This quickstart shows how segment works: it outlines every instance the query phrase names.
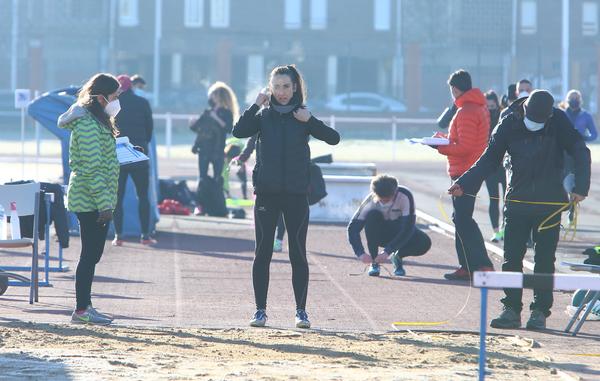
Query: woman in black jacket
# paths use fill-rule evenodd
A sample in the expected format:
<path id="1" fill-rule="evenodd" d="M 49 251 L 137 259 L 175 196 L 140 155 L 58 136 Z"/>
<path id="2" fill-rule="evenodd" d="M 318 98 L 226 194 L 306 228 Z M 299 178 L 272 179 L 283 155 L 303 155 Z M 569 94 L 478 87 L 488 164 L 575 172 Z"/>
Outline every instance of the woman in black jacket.
<path id="1" fill-rule="evenodd" d="M 266 322 L 266 303 L 269 279 L 269 270 L 273 249 L 275 229 L 279 215 L 283 214 L 289 237 L 289 254 L 292 267 L 292 280 L 296 303 L 296 328 L 311 328 L 305 309 L 309 277 L 309 271 L 306 256 L 306 240 L 309 216 L 309 208 L 307 196 L 310 178 L 310 149 L 308 143 L 310 135 L 331 145 L 336 145 L 340 139 L 339 133 L 311 115 L 304 105 L 306 96 L 303 78 L 294 65 L 278 66 L 271 72 L 269 84 L 269 93 L 259 93 L 254 104 L 244 112 L 239 121 L 233 128 L 233 136 L 240 138 L 246 138 L 257 134 L 257 150 L 256 163 L 253 173 L 253 182 L 256 198 L 254 211 L 256 242 L 255 257 L 253 265 L 253 283 L 257 310 L 249 325 L 254 326 L 264 326 Z"/>

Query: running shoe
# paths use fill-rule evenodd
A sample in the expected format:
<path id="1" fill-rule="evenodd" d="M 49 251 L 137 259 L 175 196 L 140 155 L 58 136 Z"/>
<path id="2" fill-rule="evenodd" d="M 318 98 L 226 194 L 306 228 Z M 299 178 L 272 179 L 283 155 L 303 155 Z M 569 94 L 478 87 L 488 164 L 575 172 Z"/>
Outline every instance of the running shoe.
<path id="1" fill-rule="evenodd" d="M 111 320 L 100 316 L 96 314 L 88 307 L 83 312 L 79 313 L 75 310 L 72 314 L 71 323 L 78 324 L 103 325 L 107 325 L 111 324 Z"/>
<path id="2" fill-rule="evenodd" d="M 110 320 L 111 322 L 114 320 L 111 316 L 101 313 L 90 304 L 88 307 L 88 310 L 92 313 L 102 318 Z"/>
<path id="3" fill-rule="evenodd" d="M 372 263 L 369 268 L 368 273 L 369 276 L 379 276 L 380 274 L 380 265 L 377 263 Z"/>
<path id="4" fill-rule="evenodd" d="M 112 246 L 116 246 L 119 247 L 123 246 L 124 242 L 122 239 L 115 237 L 112 242 Z"/>
<path id="5" fill-rule="evenodd" d="M 308 318 L 306 311 L 302 309 L 298 309 L 297 311 L 296 309 L 295 322 L 296 328 L 298 328 L 307 329 L 311 327 L 311 324 Z"/>
<path id="6" fill-rule="evenodd" d="M 406 272 L 403 267 L 403 262 L 402 258 L 399 257 L 397 252 L 395 252 L 390 255 L 391 264 L 392 262 L 394 269 L 394 275 L 399 276 L 405 276 Z"/>
<path id="7" fill-rule="evenodd" d="M 490 325 L 492 328 L 505 329 L 515 329 L 521 327 L 521 316 L 519 312 L 510 307 L 504 306 L 501 314 L 496 318 L 491 320 Z"/>
<path id="8" fill-rule="evenodd" d="M 493 236 L 490 239 L 491 242 L 497 243 L 503 240 L 504 236 L 503 231 L 497 231 L 499 232 L 495 232 Z"/>
<path id="9" fill-rule="evenodd" d="M 264 327 L 266 323 L 267 319 L 266 310 L 262 309 L 258 309 L 255 313 L 253 317 L 250 322 L 250 326 L 255 327 Z"/>

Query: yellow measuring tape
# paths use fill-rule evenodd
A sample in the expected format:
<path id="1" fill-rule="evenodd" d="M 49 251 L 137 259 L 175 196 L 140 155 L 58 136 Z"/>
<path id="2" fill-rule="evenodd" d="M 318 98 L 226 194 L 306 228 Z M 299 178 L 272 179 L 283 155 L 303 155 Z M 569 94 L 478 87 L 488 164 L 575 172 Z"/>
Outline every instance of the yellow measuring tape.
<path id="1" fill-rule="evenodd" d="M 510 202 L 533 205 L 541 205 L 560 206 L 557 210 L 544 219 L 537 228 L 538 232 L 549 229 L 560 225 L 561 221 L 547 225 L 554 217 L 573 206 L 574 210 L 573 221 L 565 231 L 563 241 L 572 229 L 572 235 L 570 241 L 574 240 L 576 232 L 578 215 L 579 203 L 573 202 L 552 202 L 530 201 L 526 201 L 510 199 L 505 199 L 497 197 L 489 197 L 492 199 L 505 202 Z M 460 315 L 464 311 L 469 301 L 472 287 L 471 280 L 469 286 L 469 292 L 466 300 L 464 304 L 457 314 L 453 318 L 449 320 L 433 322 L 393 322 L 391 326 L 434 326 L 445 325 Z M 442 201 L 443 193 L 438 200 L 438 207 L 443 217 L 452 225 L 452 222 L 445 210 Z M 460 236 L 457 231 L 457 235 L 463 248 L 462 253 L 466 256 L 464 245 Z M 475 198 L 480 198 L 479 196 L 466 193 L 463 195 Z M 465 260 L 469 273 L 471 272 L 468 266 L 468 261 Z M 580 356 L 590 356 L 587 353 Z M 591 356 L 600 356 L 593 353 Z"/>

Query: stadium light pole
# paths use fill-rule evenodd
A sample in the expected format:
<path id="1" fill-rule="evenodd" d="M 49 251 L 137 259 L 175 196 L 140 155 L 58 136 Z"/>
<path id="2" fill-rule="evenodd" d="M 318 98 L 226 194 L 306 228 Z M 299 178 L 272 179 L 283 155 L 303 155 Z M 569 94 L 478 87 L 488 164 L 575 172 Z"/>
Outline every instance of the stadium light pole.
<path id="1" fill-rule="evenodd" d="M 156 107 L 159 105 L 160 75 L 160 42 L 162 34 L 162 0 L 155 0 L 155 29 L 154 48 L 153 83 L 153 106 Z"/>
<path id="2" fill-rule="evenodd" d="M 12 11 L 11 46 L 11 88 L 13 91 L 17 88 L 18 66 L 18 61 L 17 57 L 18 49 L 18 0 L 12 0 Z"/>
<path id="3" fill-rule="evenodd" d="M 562 63 L 561 61 L 562 86 L 561 88 L 562 92 L 561 97 L 565 96 L 569 89 L 569 54 L 570 32 L 570 27 L 569 0 L 562 0 Z"/>

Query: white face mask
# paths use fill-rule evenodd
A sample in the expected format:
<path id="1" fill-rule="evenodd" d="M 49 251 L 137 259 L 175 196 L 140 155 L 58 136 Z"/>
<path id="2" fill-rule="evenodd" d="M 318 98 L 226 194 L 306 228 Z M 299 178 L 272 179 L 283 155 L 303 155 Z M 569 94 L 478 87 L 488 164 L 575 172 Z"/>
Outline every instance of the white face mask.
<path id="1" fill-rule="evenodd" d="M 107 114 L 113 118 L 117 116 L 121 109 L 120 103 L 118 99 L 115 99 L 107 104 L 104 109 Z"/>
<path id="2" fill-rule="evenodd" d="M 544 128 L 545 123 L 540 123 L 532 121 L 526 117 L 525 116 L 524 121 L 525 125 L 528 130 L 533 132 L 538 131 Z"/>
<path id="3" fill-rule="evenodd" d="M 518 94 L 518 98 L 527 97 L 530 95 L 527 91 L 522 91 Z"/>

